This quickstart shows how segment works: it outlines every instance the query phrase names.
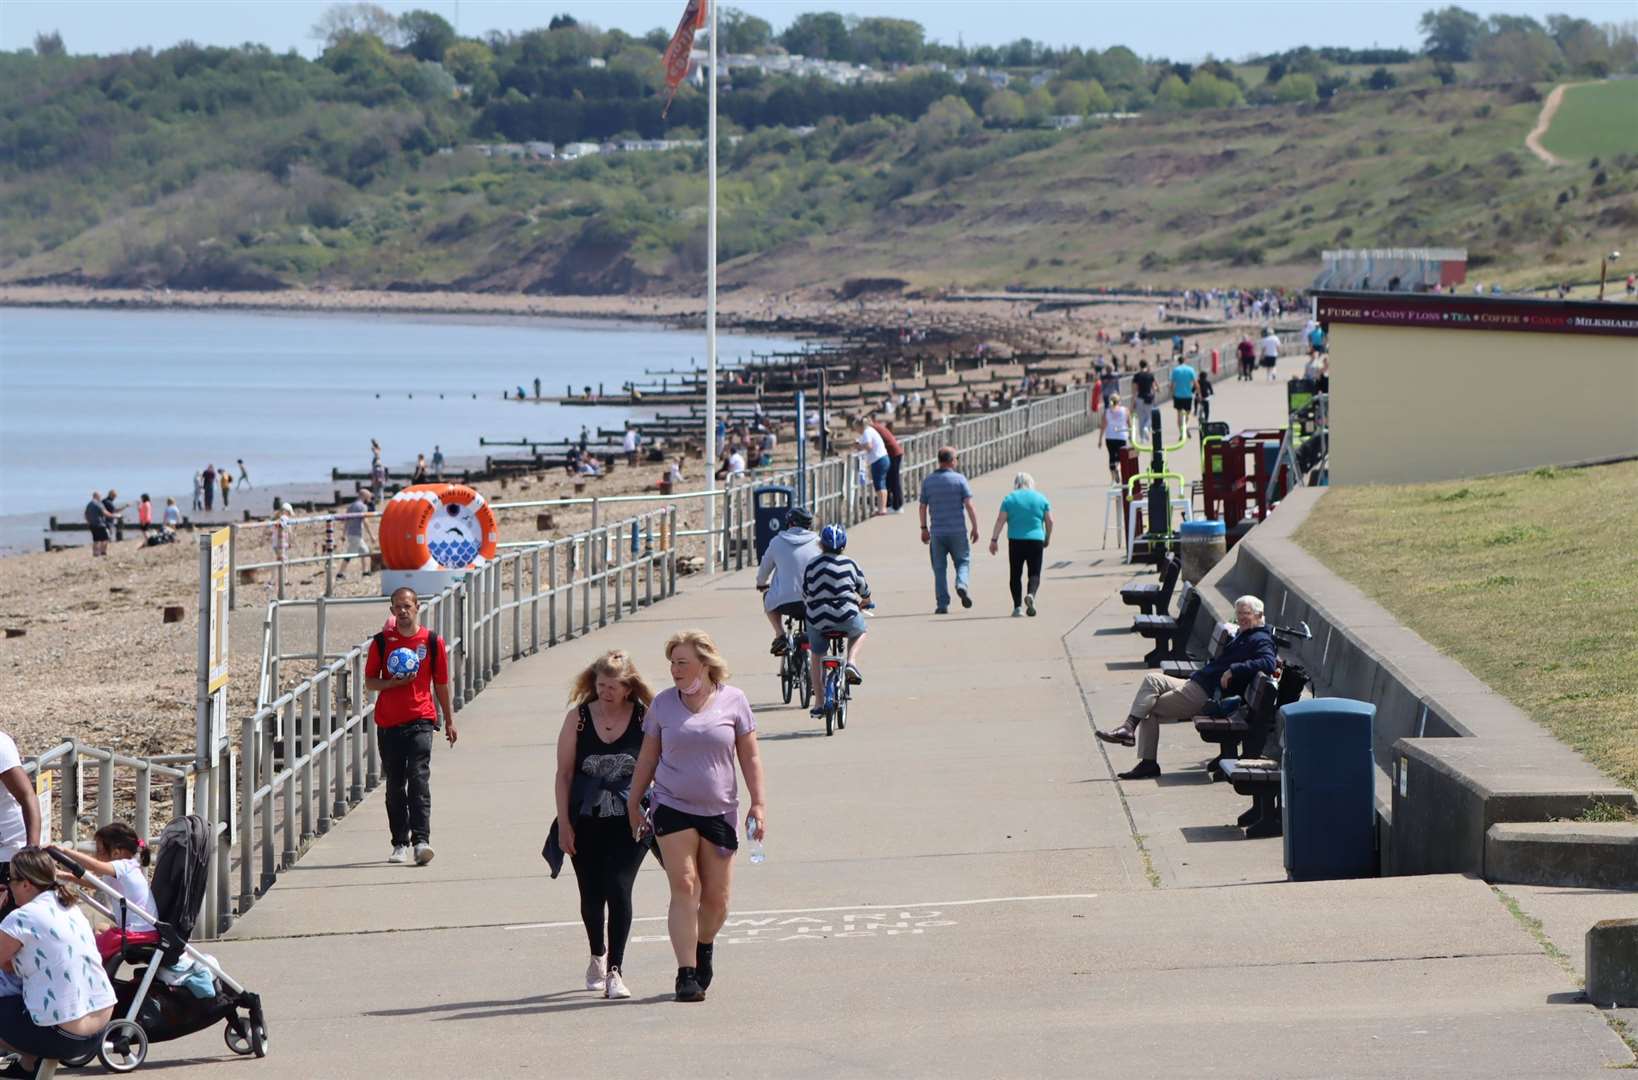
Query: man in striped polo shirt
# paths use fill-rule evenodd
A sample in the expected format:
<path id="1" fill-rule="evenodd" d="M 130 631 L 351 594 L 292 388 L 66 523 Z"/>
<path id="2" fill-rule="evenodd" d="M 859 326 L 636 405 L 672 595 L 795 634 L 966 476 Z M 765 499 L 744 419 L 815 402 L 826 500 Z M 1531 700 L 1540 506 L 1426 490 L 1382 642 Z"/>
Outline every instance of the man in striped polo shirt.
<path id="1" fill-rule="evenodd" d="M 849 684 L 862 684 L 862 676 L 855 663 L 868 630 L 860 609 L 860 600 L 869 601 L 870 589 L 863 573 L 854 561 L 843 554 L 848 539 L 845 531 L 840 525 L 826 525 L 820 535 L 820 553 L 808 563 L 804 572 L 804 595 L 813 684 L 817 688 L 823 686 L 823 657 L 827 648 L 826 631 L 847 633 L 850 645 L 846 674 Z M 810 715 L 818 717 L 825 715 L 821 695 L 817 695 Z"/>

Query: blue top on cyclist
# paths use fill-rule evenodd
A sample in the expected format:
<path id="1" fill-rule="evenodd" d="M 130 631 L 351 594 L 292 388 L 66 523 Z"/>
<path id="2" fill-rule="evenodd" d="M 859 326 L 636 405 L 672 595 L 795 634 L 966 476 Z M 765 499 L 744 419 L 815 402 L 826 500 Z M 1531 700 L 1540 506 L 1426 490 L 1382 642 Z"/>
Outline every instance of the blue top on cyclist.
<path id="1" fill-rule="evenodd" d="M 861 684 L 862 677 L 855 663 L 867 631 L 859 603 L 870 599 L 869 585 L 857 564 L 843 553 L 847 543 L 847 534 L 840 525 L 826 525 L 819 537 L 821 553 L 807 564 L 804 577 L 804 591 L 814 687 L 823 686 L 822 659 L 827 648 L 826 633 L 844 633 L 849 641 L 847 677 L 850 684 Z M 823 715 L 823 706 L 816 702 L 812 715 Z"/>
<path id="2" fill-rule="evenodd" d="M 757 587 L 764 592 L 764 609 L 775 634 L 771 649 L 772 655 L 781 656 L 787 650 L 782 620 L 785 616 L 800 620 L 805 617 L 804 592 L 804 572 L 810 561 L 820 553 L 818 538 L 811 530 L 813 520 L 810 511 L 798 506 L 787 513 L 784 527 L 772 538 L 761 560 L 757 577 Z"/>

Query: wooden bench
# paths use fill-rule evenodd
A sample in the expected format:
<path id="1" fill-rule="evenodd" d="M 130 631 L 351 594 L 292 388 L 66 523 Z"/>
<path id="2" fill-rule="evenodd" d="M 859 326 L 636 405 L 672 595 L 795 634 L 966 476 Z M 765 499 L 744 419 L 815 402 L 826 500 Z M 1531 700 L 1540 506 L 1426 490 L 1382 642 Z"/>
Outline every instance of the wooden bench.
<path id="1" fill-rule="evenodd" d="M 1138 607 L 1142 614 L 1149 615 L 1166 612 L 1180 574 L 1182 560 L 1176 555 L 1168 554 L 1162 565 L 1159 580 L 1122 586 L 1121 597 L 1123 604 Z"/>
<path id="2" fill-rule="evenodd" d="M 1238 631 L 1237 623 L 1216 623 L 1210 637 L 1208 652 L 1205 659 L 1176 659 L 1163 661 L 1161 665 L 1161 673 L 1180 678 L 1187 678 L 1199 671 L 1206 661 L 1219 654 L 1234 637 Z"/>
<path id="3" fill-rule="evenodd" d="M 1164 661 L 1187 659 L 1184 645 L 1191 625 L 1201 604 L 1200 593 L 1191 585 L 1186 584 L 1180 597 L 1178 613 L 1175 617 L 1163 613 L 1134 616 L 1133 627 L 1142 637 L 1154 641 L 1155 645 L 1143 658 L 1148 667 L 1160 667 Z"/>
<path id="4" fill-rule="evenodd" d="M 1225 778 L 1223 767 L 1225 761 L 1242 757 L 1257 757 L 1260 753 L 1272 726 L 1278 686 L 1270 676 L 1260 675 L 1247 689 L 1238 707 L 1225 716 L 1199 716 L 1192 721 L 1202 741 L 1218 746 L 1218 753 L 1205 767 L 1214 780 Z M 1242 743 L 1247 744 L 1242 756 Z"/>

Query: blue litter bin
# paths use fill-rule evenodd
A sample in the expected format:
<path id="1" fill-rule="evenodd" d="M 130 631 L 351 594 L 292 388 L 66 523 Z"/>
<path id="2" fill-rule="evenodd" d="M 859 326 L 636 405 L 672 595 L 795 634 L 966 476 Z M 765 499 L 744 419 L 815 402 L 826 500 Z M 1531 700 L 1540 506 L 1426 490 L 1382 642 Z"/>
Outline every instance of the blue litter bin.
<path id="1" fill-rule="evenodd" d="M 1282 801 L 1285 869 L 1292 880 L 1335 879 L 1374 876 L 1376 871 L 1372 731 L 1376 709 L 1373 704 L 1345 698 L 1318 698 L 1286 704 L 1278 713 L 1283 732 Z"/>
<path id="2" fill-rule="evenodd" d="M 754 544 L 756 557 L 759 562 L 773 539 L 784 526 L 786 516 L 794 502 L 794 491 L 791 487 L 782 485 L 762 485 L 753 489 Z"/>

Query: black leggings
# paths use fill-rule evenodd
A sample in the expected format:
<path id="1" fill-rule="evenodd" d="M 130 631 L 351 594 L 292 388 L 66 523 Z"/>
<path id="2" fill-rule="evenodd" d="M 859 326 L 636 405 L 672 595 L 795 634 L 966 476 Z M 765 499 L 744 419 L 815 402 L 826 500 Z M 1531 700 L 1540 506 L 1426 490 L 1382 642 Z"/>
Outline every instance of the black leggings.
<path id="1" fill-rule="evenodd" d="M 607 951 L 610 968 L 621 968 L 633 918 L 632 895 L 635 879 L 649 846 L 633 841 L 628 820 L 622 817 L 580 818 L 575 823 L 576 854 L 571 857 L 581 898 L 581 911 L 592 955 L 601 956 Z M 605 911 L 608 932 L 605 940 Z"/>
<path id="2" fill-rule="evenodd" d="M 1010 587 L 1015 608 L 1023 605 L 1023 593 L 1036 594 L 1039 588 L 1045 542 L 1041 540 L 1009 539 Z M 1021 588 L 1021 574 L 1027 563 L 1028 570 L 1028 589 Z"/>

